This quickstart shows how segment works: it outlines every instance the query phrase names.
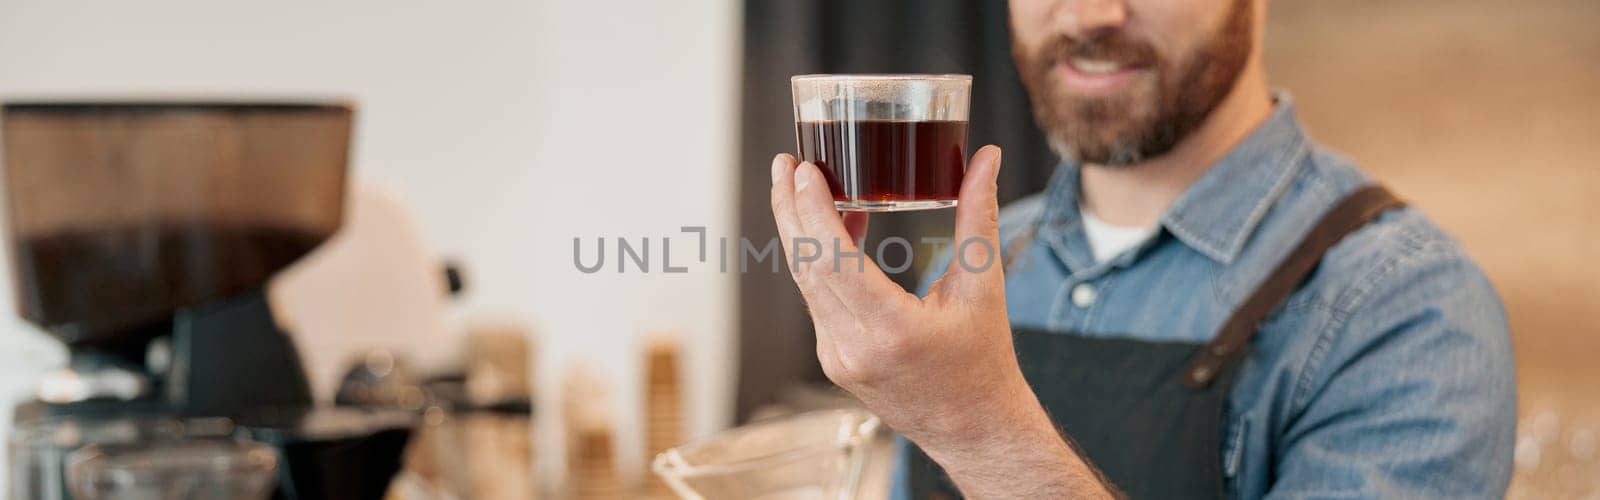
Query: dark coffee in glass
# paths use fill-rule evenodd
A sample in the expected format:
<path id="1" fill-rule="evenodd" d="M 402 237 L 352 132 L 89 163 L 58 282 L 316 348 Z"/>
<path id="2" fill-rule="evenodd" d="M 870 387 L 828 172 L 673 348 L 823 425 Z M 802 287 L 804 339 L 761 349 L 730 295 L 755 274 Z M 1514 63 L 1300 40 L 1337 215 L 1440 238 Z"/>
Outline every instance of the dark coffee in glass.
<path id="1" fill-rule="evenodd" d="M 857 122 L 835 121 L 801 122 L 797 124 L 800 160 L 815 163 L 823 173 L 836 202 L 848 204 L 858 201 L 878 204 L 904 202 L 956 200 L 965 167 L 967 121 L 911 121 L 867 120 Z"/>
<path id="2" fill-rule="evenodd" d="M 792 78 L 795 107 L 797 144 L 800 160 L 815 163 L 826 177 L 837 209 L 852 211 L 894 211 L 950 207 L 956 204 L 966 161 L 970 77 L 963 75 L 805 75 Z"/>

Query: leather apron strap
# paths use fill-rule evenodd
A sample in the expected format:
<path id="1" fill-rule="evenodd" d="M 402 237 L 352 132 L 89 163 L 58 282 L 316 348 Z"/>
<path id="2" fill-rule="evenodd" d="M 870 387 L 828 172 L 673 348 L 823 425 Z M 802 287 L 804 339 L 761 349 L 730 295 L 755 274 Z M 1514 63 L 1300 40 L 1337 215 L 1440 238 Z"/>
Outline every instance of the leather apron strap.
<path id="1" fill-rule="evenodd" d="M 1302 238 L 1298 245 L 1233 313 L 1210 343 L 1197 353 L 1183 373 L 1182 382 L 1192 388 L 1202 388 L 1212 383 L 1249 343 L 1261 324 L 1296 290 L 1321 260 L 1324 254 L 1346 236 L 1361 228 L 1387 210 L 1403 206 L 1404 202 L 1382 186 L 1374 184 L 1362 188 L 1348 196 L 1324 215 L 1313 229 Z"/>

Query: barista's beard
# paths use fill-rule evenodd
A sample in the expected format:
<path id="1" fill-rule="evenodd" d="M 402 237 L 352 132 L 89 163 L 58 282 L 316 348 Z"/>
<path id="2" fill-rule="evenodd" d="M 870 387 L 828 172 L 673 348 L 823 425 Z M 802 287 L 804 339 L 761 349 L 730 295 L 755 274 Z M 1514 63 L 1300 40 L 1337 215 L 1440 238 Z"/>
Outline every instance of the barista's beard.
<path id="1" fill-rule="evenodd" d="M 1013 49 L 1023 81 L 1029 93 L 1036 121 L 1045 132 L 1052 148 L 1065 159 L 1106 166 L 1127 166 L 1168 153 L 1203 123 L 1213 110 L 1230 94 L 1253 49 L 1253 6 L 1251 0 L 1235 0 L 1221 26 L 1200 49 L 1179 61 L 1168 60 L 1143 41 L 1129 38 L 1121 30 L 1091 39 L 1075 39 L 1062 35 L 1030 54 L 1013 39 Z M 1102 97 L 1084 97 L 1071 94 L 1059 80 L 1058 64 L 1065 64 L 1073 57 L 1107 60 L 1150 69 L 1156 78 L 1142 80 L 1119 94 Z"/>

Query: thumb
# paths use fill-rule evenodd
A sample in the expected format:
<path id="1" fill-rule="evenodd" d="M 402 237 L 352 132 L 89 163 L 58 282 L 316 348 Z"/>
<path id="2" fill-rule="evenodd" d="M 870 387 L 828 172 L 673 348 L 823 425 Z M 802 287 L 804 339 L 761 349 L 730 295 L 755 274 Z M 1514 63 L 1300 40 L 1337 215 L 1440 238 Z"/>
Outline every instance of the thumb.
<path id="1" fill-rule="evenodd" d="M 974 155 L 965 173 L 959 196 L 954 233 L 955 261 L 951 263 L 949 274 L 963 276 L 962 281 L 969 281 L 967 275 L 976 279 L 974 284 L 986 292 L 998 293 L 1003 282 L 1000 255 L 998 219 L 997 180 L 1001 165 L 1002 153 L 999 147 L 990 145 L 982 148 Z"/>

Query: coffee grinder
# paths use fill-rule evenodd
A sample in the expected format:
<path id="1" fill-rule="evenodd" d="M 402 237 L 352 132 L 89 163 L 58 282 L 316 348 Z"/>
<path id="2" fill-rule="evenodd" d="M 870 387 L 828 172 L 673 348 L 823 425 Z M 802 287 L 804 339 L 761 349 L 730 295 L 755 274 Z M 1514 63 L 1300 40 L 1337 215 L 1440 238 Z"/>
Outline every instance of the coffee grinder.
<path id="1" fill-rule="evenodd" d="M 341 102 L 283 101 L 10 101 L 0 107 L 8 243 L 19 315 L 66 344 L 71 358 L 66 368 L 43 377 L 35 398 L 15 408 L 15 422 L 156 418 L 227 420 L 251 438 L 278 448 L 277 499 L 380 498 L 398 468 L 413 420 L 405 413 L 315 407 L 294 341 L 275 323 L 264 286 L 272 276 L 316 248 L 340 227 L 354 106 Z M 12 498 L 41 496 L 29 485 L 61 476 L 64 465 L 35 460 L 23 471 L 12 456 Z"/>

